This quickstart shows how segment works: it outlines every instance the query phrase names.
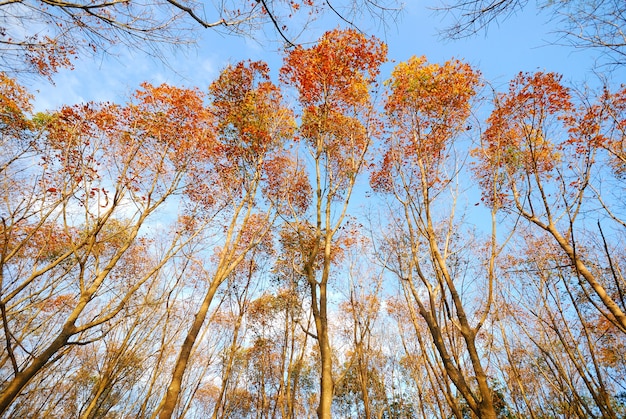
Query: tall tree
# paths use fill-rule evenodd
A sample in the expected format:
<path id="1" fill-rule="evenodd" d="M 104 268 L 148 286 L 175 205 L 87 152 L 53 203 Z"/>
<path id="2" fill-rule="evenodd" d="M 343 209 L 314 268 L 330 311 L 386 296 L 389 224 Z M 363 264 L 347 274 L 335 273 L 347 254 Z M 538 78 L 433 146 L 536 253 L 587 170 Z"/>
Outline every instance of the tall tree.
<path id="1" fill-rule="evenodd" d="M 197 177 L 194 195 L 197 199 L 219 209 L 225 215 L 222 220 L 223 232 L 215 263 L 208 273 L 205 295 L 182 344 L 172 375 L 169 387 L 157 411 L 160 419 L 172 417 L 177 406 L 183 379 L 191 353 L 199 335 L 214 297 L 221 285 L 235 272 L 251 251 L 260 246 L 267 240 L 276 214 L 276 206 L 288 197 L 292 182 L 278 183 L 277 178 L 287 179 L 293 172 L 281 173 L 291 168 L 287 154 L 282 152 L 284 141 L 291 138 L 294 128 L 293 113 L 283 106 L 280 91 L 269 79 L 269 69 L 266 64 L 259 62 L 242 63 L 225 69 L 209 89 L 212 100 L 210 110 L 216 118 L 217 143 L 203 173 Z M 264 207 L 259 204 L 261 192 L 269 199 Z"/>
<path id="2" fill-rule="evenodd" d="M 308 283 L 315 326 L 315 338 L 319 346 L 320 368 L 320 398 L 317 411 L 319 419 L 330 418 L 334 384 L 331 339 L 329 332 L 329 302 L 328 287 L 333 263 L 340 257 L 342 250 L 352 238 L 343 228 L 350 200 L 357 178 L 367 162 L 367 151 L 379 130 L 370 96 L 380 65 L 386 60 L 386 45 L 375 39 L 369 39 L 354 30 L 336 31 L 325 33 L 315 46 L 308 48 L 298 47 L 288 52 L 281 73 L 283 80 L 297 89 L 302 112 L 300 129 L 301 143 L 311 161 L 313 191 L 312 214 L 291 213 L 287 228 L 299 255 L 299 266 L 294 266 Z"/>
<path id="3" fill-rule="evenodd" d="M 514 212 L 535 229 L 537 235 L 545 235 L 560 248 L 577 277 L 582 292 L 611 323 L 626 333 L 626 319 L 624 294 L 625 282 L 619 266 L 620 252 L 609 244 L 613 242 L 604 232 L 607 225 L 622 232 L 626 225 L 620 196 L 623 192 L 623 125 L 626 120 L 623 105 L 624 89 L 614 94 L 606 90 L 595 104 L 587 98 L 575 104 L 570 90 L 561 83 L 561 77 L 552 73 L 520 74 L 512 81 L 508 92 L 497 95 L 494 110 L 488 120 L 488 128 L 483 134 L 481 146 L 474 151 L 477 158 L 476 173 L 485 194 L 483 198 L 494 210 Z M 613 193 L 604 192 L 603 186 L 613 185 Z M 597 234 L 601 240 L 591 240 Z M 590 217 L 597 217 L 591 224 Z"/>
<path id="4" fill-rule="evenodd" d="M 427 63 L 425 58 L 413 58 L 397 65 L 388 84 L 390 88 L 385 105 L 389 132 L 383 147 L 383 156 L 372 175 L 372 186 L 378 191 L 391 197 L 399 212 L 391 218 L 390 233 L 385 246 L 390 255 L 381 255 L 387 265 L 398 277 L 406 291 L 408 305 L 413 305 L 426 324 L 432 340 L 447 375 L 475 415 L 484 418 L 496 418 L 492 393 L 477 338 L 490 312 L 493 298 L 494 263 L 497 252 L 494 220 L 492 212 L 492 231 L 482 258 L 465 253 L 472 247 L 471 234 L 462 234 L 460 221 L 454 211 L 459 191 L 463 157 L 458 157 L 455 143 L 467 129 L 467 120 L 470 115 L 472 100 L 480 86 L 480 74 L 467 64 L 453 60 L 440 65 Z M 473 285 L 485 289 L 482 302 L 477 303 L 463 295 L 461 278 L 467 275 L 477 278 L 484 275 L 484 283 Z M 460 419 L 461 412 L 452 404 L 454 414 Z M 460 361 L 469 356 L 469 366 Z M 480 260 L 477 266 L 472 260 Z"/>

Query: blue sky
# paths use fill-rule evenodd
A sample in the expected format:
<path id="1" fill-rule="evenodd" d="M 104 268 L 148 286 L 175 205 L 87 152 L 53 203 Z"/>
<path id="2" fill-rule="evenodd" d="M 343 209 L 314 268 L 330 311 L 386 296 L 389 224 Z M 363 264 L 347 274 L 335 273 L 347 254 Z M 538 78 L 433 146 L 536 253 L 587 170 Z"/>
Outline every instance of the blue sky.
<path id="1" fill-rule="evenodd" d="M 390 60 L 403 61 L 414 55 L 425 55 L 431 62 L 442 62 L 453 57 L 463 59 L 481 70 L 487 80 L 497 88 L 504 88 L 510 79 L 521 71 L 554 71 L 563 74 L 565 79 L 580 84 L 598 82 L 592 70 L 595 57 L 594 52 L 553 45 L 549 42 L 557 38 L 549 14 L 538 12 L 530 2 L 525 10 L 489 27 L 488 31 L 471 38 L 457 41 L 442 41 L 438 32 L 447 22 L 442 14 L 435 14 L 429 7 L 437 5 L 437 0 L 410 2 L 396 25 L 392 22 L 385 32 L 372 22 L 359 25 L 362 29 L 375 34 L 388 43 Z M 72 104 L 87 101 L 123 101 L 143 80 L 155 84 L 166 82 L 177 85 L 195 86 L 204 90 L 224 66 L 244 59 L 263 60 L 268 62 L 276 75 L 281 64 L 280 45 L 243 37 L 229 36 L 198 28 L 197 33 L 200 37 L 197 46 L 166 49 L 169 64 L 165 65 L 141 53 L 121 48 L 114 50 L 115 55 L 95 58 L 88 57 L 77 62 L 74 70 L 64 70 L 55 76 L 55 86 L 44 80 L 35 80 L 26 85 L 36 93 L 36 110 L 54 109 L 62 104 Z M 313 24 L 307 35 L 314 40 L 322 30 L 336 27 L 334 22 L 322 20 Z M 612 74 L 613 82 L 618 84 L 624 81 L 623 72 Z M 393 64 L 389 63 L 383 70 L 382 76 L 387 79 Z"/>

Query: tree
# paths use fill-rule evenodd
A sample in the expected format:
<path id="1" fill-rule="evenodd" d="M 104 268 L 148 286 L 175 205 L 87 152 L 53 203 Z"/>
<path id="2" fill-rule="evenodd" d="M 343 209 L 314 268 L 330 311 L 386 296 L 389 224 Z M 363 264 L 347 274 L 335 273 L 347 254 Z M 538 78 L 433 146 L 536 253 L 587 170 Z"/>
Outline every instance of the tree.
<path id="1" fill-rule="evenodd" d="M 295 319 L 301 315 L 300 298 L 293 290 L 283 288 L 276 295 L 264 294 L 255 300 L 250 307 L 249 326 L 249 334 L 252 339 L 250 349 L 249 382 L 255 401 L 257 416 L 261 418 L 280 417 L 286 418 L 300 416 L 295 414 L 298 405 L 302 403 L 296 395 L 300 389 L 294 362 L 304 362 L 304 354 L 307 349 L 308 336 L 298 328 Z"/>
<path id="2" fill-rule="evenodd" d="M 493 397 L 477 338 L 490 312 L 493 299 L 494 265 L 497 252 L 494 212 L 492 212 L 492 233 L 484 249 L 484 256 L 466 254 L 475 245 L 469 232 L 463 234 L 455 212 L 462 157 L 457 160 L 455 143 L 467 129 L 467 121 L 471 111 L 471 101 L 480 85 L 480 73 L 456 59 L 442 64 L 428 64 L 424 58 L 413 57 L 407 62 L 399 63 L 393 71 L 385 104 L 389 133 L 383 146 L 382 157 L 372 174 L 371 183 L 375 190 L 391 197 L 397 208 L 396 215 L 390 217 L 388 237 L 384 238 L 384 252 L 380 258 L 397 277 L 405 290 L 407 301 L 425 322 L 446 374 L 463 397 L 474 414 L 483 418 L 496 418 Z M 464 296 L 461 279 L 467 275 L 476 278 L 485 276 L 483 302 L 477 303 Z M 456 404 L 450 403 L 456 417 L 460 416 Z M 469 359 L 468 366 L 462 360 L 466 355 Z M 415 323 L 415 333 L 421 333 L 419 327 Z M 481 261 L 478 266 L 471 261 Z"/>
<path id="3" fill-rule="evenodd" d="M 78 55 L 108 53 L 114 45 L 122 45 L 162 57 L 163 46 L 169 44 L 188 44 L 197 40 L 196 28 L 207 28 L 232 33 L 249 35 L 269 25 L 287 44 L 292 45 L 298 41 L 298 34 L 306 28 L 306 21 L 324 13 L 334 15 L 343 23 L 352 24 L 365 11 L 384 22 L 387 15 L 394 16 L 399 10 L 400 4 L 393 0 L 379 2 L 375 0 L 349 0 L 335 4 L 312 0 L 297 0 L 286 2 L 279 0 L 264 0 L 254 1 L 226 0 L 218 2 L 211 6 L 190 0 L 160 0 L 144 3 L 135 0 L 125 1 L 79 1 L 62 2 L 54 0 L 37 1 L 29 0 L 21 0 L 0 3 L 0 19 L 4 22 L 0 35 L 0 70 L 16 75 L 25 72 L 39 74 L 49 77 L 63 67 L 70 67 Z"/>
<path id="4" fill-rule="evenodd" d="M 281 398 L 282 402 L 281 414 L 283 418 L 310 417 L 309 411 L 313 411 L 312 405 L 317 392 L 314 385 L 315 367 L 315 362 L 312 358 L 311 338 L 312 314 L 309 306 L 307 285 L 303 279 L 302 273 L 297 268 L 301 263 L 301 256 L 298 245 L 291 233 L 292 226 L 285 226 L 280 232 L 281 251 L 273 267 L 274 277 L 280 287 L 272 305 L 273 311 L 284 310 L 284 318 L 281 360 L 281 368 L 284 372 L 279 393 L 284 394 Z M 305 202 L 310 199 L 310 189 L 307 182 L 303 187 Z"/>
<path id="5" fill-rule="evenodd" d="M 495 210 L 501 212 L 510 211 L 518 215 L 540 235 L 545 235 L 558 245 L 577 277 L 583 293 L 609 321 L 626 333 L 626 318 L 623 295 L 624 281 L 620 268 L 614 264 L 622 257 L 609 246 L 602 223 L 623 232 L 625 226 L 623 208 L 619 203 L 619 195 L 624 190 L 620 172 L 623 167 L 623 91 L 613 94 L 605 90 L 597 103 L 582 99 L 577 107 L 573 101 L 571 91 L 562 84 L 559 76 L 552 73 L 518 74 L 510 85 L 509 92 L 495 96 L 495 105 L 479 147 L 474 152 L 477 158 L 475 169 L 484 194 L 483 199 Z M 617 200 L 609 194 L 604 195 L 602 186 L 613 184 Z M 595 233 L 590 231 L 589 217 L 596 215 Z M 590 236 L 600 233 L 600 240 L 593 240 Z M 609 270 L 602 268 L 607 263 Z"/>
<path id="6" fill-rule="evenodd" d="M 243 319 L 250 304 L 248 295 L 250 287 L 250 280 L 252 279 L 249 275 L 248 282 L 243 288 L 242 292 L 232 296 L 235 304 L 229 304 L 231 310 L 226 313 L 226 308 L 222 308 L 223 312 L 218 314 L 223 318 L 222 322 L 226 328 L 230 330 L 232 334 L 231 341 L 224 346 L 220 357 L 222 361 L 222 368 L 220 376 L 221 383 L 218 394 L 215 399 L 215 405 L 212 416 L 213 419 L 220 417 L 228 416 L 230 404 L 238 402 L 232 399 L 233 394 L 238 387 L 237 378 L 244 373 L 246 364 L 250 362 L 250 356 L 247 350 L 241 346 L 244 334 L 241 329 Z"/>
<path id="7" fill-rule="evenodd" d="M 354 231 L 355 243 L 348 251 L 344 262 L 347 267 L 348 283 L 344 286 L 347 293 L 344 300 L 339 305 L 339 311 L 336 317 L 338 321 L 336 326 L 340 331 L 341 340 L 343 344 L 344 370 L 336 380 L 336 395 L 344 404 L 348 413 L 356 410 L 357 416 L 369 419 L 378 417 L 385 408 L 387 400 L 383 371 L 384 361 L 383 350 L 384 346 L 375 330 L 381 310 L 381 294 L 383 274 L 374 272 L 371 262 L 365 256 L 371 249 L 371 243 L 363 237 L 359 237 L 360 231 Z"/>
<path id="8" fill-rule="evenodd" d="M 381 65 L 386 60 L 386 45 L 375 39 L 369 39 L 353 30 L 337 31 L 325 33 L 315 46 L 306 49 L 298 47 L 288 52 L 281 73 L 283 80 L 297 89 L 302 110 L 300 132 L 302 143 L 312 161 L 313 193 L 313 212 L 309 218 L 301 212 L 289 212 L 288 234 L 296 250 L 300 264 L 293 266 L 308 284 L 315 327 L 314 337 L 319 346 L 320 365 L 320 398 L 317 411 L 319 419 L 330 418 L 334 384 L 331 339 L 329 334 L 328 289 L 333 264 L 340 260 L 342 248 L 347 247 L 352 239 L 349 230 L 345 231 L 344 221 L 356 179 L 367 161 L 367 151 L 378 129 L 370 96 L 370 92 Z"/>
<path id="9" fill-rule="evenodd" d="M 606 328 L 606 321 L 597 321 L 602 317 L 594 313 L 595 309 L 576 292 L 575 280 L 565 258 L 560 252 L 558 246 L 536 237 L 526 236 L 521 239 L 527 241 L 516 246 L 516 254 L 508 255 L 506 272 L 503 276 L 503 299 L 499 309 L 498 323 L 502 332 L 501 343 L 506 356 L 503 367 L 510 379 L 506 382 L 522 416 L 529 417 L 540 417 L 547 414 L 547 408 L 580 417 L 620 417 L 616 396 L 621 385 L 613 381 L 611 377 L 617 377 L 623 358 L 624 345 L 610 337 L 611 349 L 604 347 L 604 336 L 619 333 L 612 325 Z M 542 381 L 550 382 L 550 386 L 545 386 Z M 540 254 L 534 249 L 543 249 Z"/>
<path id="10" fill-rule="evenodd" d="M 407 404 L 409 408 L 417 410 L 423 417 L 435 416 L 440 417 L 451 417 L 455 411 L 460 411 L 457 400 L 453 397 L 450 379 L 445 372 L 445 368 L 425 338 L 428 334 L 426 324 L 418 316 L 411 304 L 407 304 L 406 295 L 399 295 L 388 300 L 388 311 L 397 326 L 397 334 L 401 343 L 401 349 L 396 356 L 402 384 L 394 387 L 401 387 L 406 382 L 406 387 L 414 389 L 414 395 L 408 399 L 415 402 L 410 403 L 402 397 L 394 396 L 392 404 Z"/>
<path id="11" fill-rule="evenodd" d="M 597 49 L 604 57 L 607 64 L 620 66 L 626 63 L 626 34 L 624 30 L 626 26 L 626 7 L 621 0 L 564 0 L 562 1 L 537 1 L 537 6 L 553 13 L 553 20 L 557 25 L 556 31 L 563 35 L 563 39 L 575 48 Z M 455 0 L 444 4 L 440 9 L 446 13 L 451 14 L 454 20 L 453 24 L 444 29 L 444 33 L 451 38 L 460 38 L 472 35 L 487 29 L 490 24 L 505 19 L 526 7 L 529 2 L 520 0 Z"/>
<path id="12" fill-rule="evenodd" d="M 266 64 L 259 62 L 242 63 L 224 69 L 220 76 L 209 88 L 212 100 L 211 111 L 216 118 L 217 144 L 209 158 L 202 174 L 198 176 L 194 191 L 195 198 L 216 208 L 219 214 L 223 213 L 221 246 L 216 252 L 214 265 L 206 270 L 207 289 L 182 345 L 172 375 L 169 387 L 157 411 L 160 419 L 172 417 L 177 405 L 184 375 L 193 349 L 201 330 L 214 297 L 220 286 L 240 268 L 255 270 L 254 260 L 250 260 L 250 268 L 243 264 L 254 249 L 269 249 L 268 241 L 278 205 L 284 201 L 290 199 L 291 182 L 279 183 L 277 179 L 286 180 L 291 175 L 288 155 L 282 152 L 284 142 L 291 137 L 294 129 L 292 112 L 283 106 L 280 91 L 269 79 L 269 69 Z M 259 203 L 261 192 L 267 199 L 265 208 Z"/>

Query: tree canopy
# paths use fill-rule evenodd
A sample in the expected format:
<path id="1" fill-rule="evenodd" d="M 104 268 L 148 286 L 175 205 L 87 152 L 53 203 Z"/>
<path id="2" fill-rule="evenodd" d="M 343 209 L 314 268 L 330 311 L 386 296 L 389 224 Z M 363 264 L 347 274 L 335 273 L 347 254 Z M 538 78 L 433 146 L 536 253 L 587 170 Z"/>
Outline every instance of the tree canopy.
<path id="1" fill-rule="evenodd" d="M 598 50 L 602 58 L 600 64 L 623 66 L 626 62 L 626 6 L 622 0 L 574 0 L 544 1 L 536 1 L 536 7 L 549 13 L 554 26 L 555 38 L 553 42 L 577 48 Z M 506 19 L 529 6 L 528 0 L 454 0 L 445 2 L 437 9 L 452 16 L 454 23 L 441 30 L 445 35 L 452 38 L 460 38 L 473 35 L 488 30 L 489 26 L 497 23 L 506 24 Z"/>
<path id="2" fill-rule="evenodd" d="M 3 71 L 15 74 L 26 72 L 50 76 L 63 67 L 70 67 L 77 57 L 86 54 L 105 54 L 119 44 L 164 59 L 164 48 L 194 43 L 198 40 L 198 28 L 245 36 L 257 36 L 265 30 L 271 40 L 277 38 L 287 46 L 294 46 L 299 43 L 310 21 L 329 15 L 342 23 L 357 26 L 365 15 L 373 16 L 381 22 L 392 21 L 401 10 L 401 4 L 395 0 L 347 0 L 334 3 L 312 0 L 260 0 L 254 1 L 224 0 L 213 3 L 206 3 L 189 0 L 159 0 L 144 2 L 135 0 L 91 1 L 20 0 L 0 3 L 0 65 Z"/>
<path id="3" fill-rule="evenodd" d="M 0 410 L 0 417 L 155 418 L 458 418 L 622 418 L 626 416 L 626 147 L 626 86 L 579 89 L 552 71 L 519 72 L 502 88 L 494 88 L 478 68 L 459 58 L 436 63 L 421 55 L 396 62 L 386 75 L 387 44 L 354 28 L 328 30 L 315 43 L 285 47 L 281 68 L 250 60 L 229 64 L 204 88 L 142 82 L 125 100 L 69 104 L 43 112 L 33 111 L 34 94 L 9 74 L 18 61 L 44 76 L 67 64 L 94 37 L 96 50 L 122 40 L 160 42 L 181 29 L 164 12 L 174 7 L 175 17 L 212 27 L 182 3 L 165 2 L 156 9 L 130 1 L 99 4 L 17 3 L 0 5 L 5 11 L 47 13 L 59 38 L 34 38 L 32 44 L 4 43 L 14 54 L 0 74 Z M 255 13 L 285 35 L 270 7 L 322 7 L 313 2 L 287 3 L 260 1 L 231 16 L 235 25 L 253 24 Z M 54 13 L 63 13 L 71 22 L 54 21 Z"/>

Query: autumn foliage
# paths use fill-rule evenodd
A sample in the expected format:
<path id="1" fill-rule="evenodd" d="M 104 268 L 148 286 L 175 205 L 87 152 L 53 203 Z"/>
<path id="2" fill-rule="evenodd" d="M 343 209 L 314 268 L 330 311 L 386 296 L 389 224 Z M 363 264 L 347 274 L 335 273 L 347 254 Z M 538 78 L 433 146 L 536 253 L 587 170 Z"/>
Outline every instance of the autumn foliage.
<path id="1" fill-rule="evenodd" d="M 371 182 L 374 188 L 381 191 L 390 192 L 392 188 L 392 178 L 403 165 L 415 170 L 416 179 L 423 178 L 430 188 L 450 180 L 445 178 L 441 165 L 448 157 L 454 141 L 466 128 L 466 123 L 471 111 L 471 101 L 480 86 L 480 73 L 461 61 L 455 60 L 447 62 L 442 65 L 427 63 L 424 57 L 413 57 L 407 62 L 399 63 L 392 72 L 392 77 L 387 83 L 389 90 L 385 104 L 385 110 L 389 119 L 388 129 L 389 133 L 384 145 L 381 167 L 374 172 Z"/>
<path id="2" fill-rule="evenodd" d="M 575 89 L 554 72 L 519 73 L 502 92 L 487 93 L 481 71 L 456 58 L 439 64 L 418 56 L 396 64 L 385 83 L 386 44 L 352 29 L 327 32 L 317 43 L 287 49 L 278 73 L 259 60 L 229 64 L 206 89 L 143 83 L 123 103 L 80 103 L 33 114 L 33 95 L 8 75 L 0 74 L 0 413 L 8 417 L 203 417 L 263 418 L 338 417 L 389 418 L 429 417 L 480 418 L 619 417 L 625 416 L 626 318 L 624 177 L 626 173 L 626 88 Z M 289 8 L 314 7 L 316 2 L 292 2 Z"/>

